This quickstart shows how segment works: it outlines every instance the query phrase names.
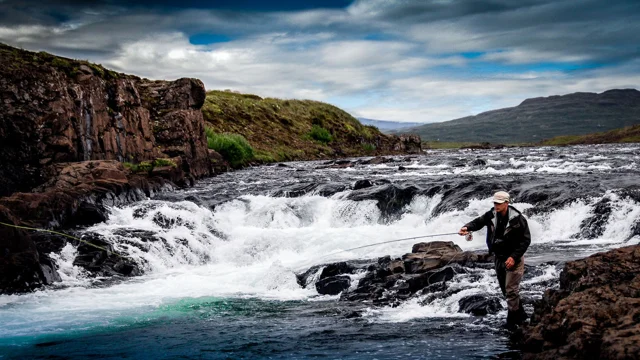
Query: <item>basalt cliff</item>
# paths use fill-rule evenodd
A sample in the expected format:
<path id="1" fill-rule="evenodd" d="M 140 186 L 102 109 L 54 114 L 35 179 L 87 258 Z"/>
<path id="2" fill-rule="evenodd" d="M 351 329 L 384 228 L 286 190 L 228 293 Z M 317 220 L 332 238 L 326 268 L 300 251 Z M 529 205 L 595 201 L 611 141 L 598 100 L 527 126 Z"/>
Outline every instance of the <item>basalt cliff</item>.
<path id="1" fill-rule="evenodd" d="M 205 99 L 205 89 L 202 81 L 187 78 L 171 81 L 154 81 L 114 72 L 92 63 L 56 57 L 47 53 L 34 53 L 0 45 L 0 177 L 0 222 L 10 225 L 19 225 L 43 228 L 55 228 L 92 224 L 105 219 L 106 207 L 148 198 L 156 192 L 190 184 L 197 178 L 210 175 L 219 164 L 220 157 L 208 150 L 204 130 L 205 123 L 200 109 Z M 24 230 L 2 225 L 0 233 L 0 292 L 24 291 L 54 281 L 57 275 L 52 265 L 38 249 L 38 242 Z"/>

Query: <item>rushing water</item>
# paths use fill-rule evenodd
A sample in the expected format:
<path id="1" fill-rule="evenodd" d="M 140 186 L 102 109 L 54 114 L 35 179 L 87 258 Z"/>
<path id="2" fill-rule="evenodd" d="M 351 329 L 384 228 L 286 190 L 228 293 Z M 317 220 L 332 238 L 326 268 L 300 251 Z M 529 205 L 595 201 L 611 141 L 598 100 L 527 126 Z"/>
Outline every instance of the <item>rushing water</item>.
<path id="1" fill-rule="evenodd" d="M 490 194 L 504 188 L 516 195 L 514 206 L 527 214 L 533 238 L 522 293 L 528 304 L 556 284 L 562 262 L 601 251 L 640 242 L 640 218 L 638 168 L 640 144 L 557 148 L 525 148 L 492 150 L 430 151 L 421 156 L 397 157 L 397 161 L 374 165 L 360 164 L 347 168 L 333 168 L 325 162 L 300 162 L 246 169 L 202 181 L 193 188 L 112 210 L 109 220 L 79 232 L 99 235 L 113 243 L 116 251 L 134 259 L 145 275 L 123 280 L 105 281 L 72 264 L 77 250 L 71 243 L 53 255 L 63 282 L 42 291 L 24 295 L 0 296 L 0 358 L 98 357 L 103 358 L 314 358 L 455 358 L 518 357 L 501 326 L 506 312 L 476 318 L 459 311 L 458 301 L 465 296 L 500 294 L 492 269 L 472 268 L 451 280 L 450 292 L 416 296 L 396 307 L 375 307 L 369 304 L 340 302 L 337 296 L 319 296 L 312 285 L 302 289 L 294 275 L 313 266 L 342 260 L 397 256 L 409 252 L 414 241 L 392 243 L 350 251 L 339 251 L 393 239 L 457 231 L 462 224 L 491 208 Z M 484 232 L 480 231 L 470 243 L 455 235 L 437 239 L 456 242 L 464 250 L 484 250 Z M 370 180 L 374 186 L 363 190 L 352 190 L 356 180 Z"/>

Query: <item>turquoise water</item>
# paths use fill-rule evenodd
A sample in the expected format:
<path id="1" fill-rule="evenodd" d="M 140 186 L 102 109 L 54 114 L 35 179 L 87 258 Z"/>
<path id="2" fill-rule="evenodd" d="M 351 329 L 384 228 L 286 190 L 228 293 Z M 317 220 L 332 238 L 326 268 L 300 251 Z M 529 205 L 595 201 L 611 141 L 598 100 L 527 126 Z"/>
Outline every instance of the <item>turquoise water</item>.
<path id="1" fill-rule="evenodd" d="M 3 359 L 23 359 L 90 358 L 113 359 L 117 358 L 160 359 L 178 358 L 189 359 L 253 359 L 332 358 L 353 359 L 392 358 L 484 358 L 493 356 L 512 357 L 506 334 L 500 330 L 492 330 L 490 324 L 480 324 L 471 319 L 452 322 L 442 319 L 424 319 L 401 323 L 373 322 L 365 318 L 346 318 L 355 309 L 339 305 L 334 301 L 268 301 L 249 299 L 198 298 L 185 299 L 161 306 L 144 314 L 118 318 L 109 325 L 81 331 L 69 331 L 43 336 L 8 338 L 0 339 L 0 351 Z"/>

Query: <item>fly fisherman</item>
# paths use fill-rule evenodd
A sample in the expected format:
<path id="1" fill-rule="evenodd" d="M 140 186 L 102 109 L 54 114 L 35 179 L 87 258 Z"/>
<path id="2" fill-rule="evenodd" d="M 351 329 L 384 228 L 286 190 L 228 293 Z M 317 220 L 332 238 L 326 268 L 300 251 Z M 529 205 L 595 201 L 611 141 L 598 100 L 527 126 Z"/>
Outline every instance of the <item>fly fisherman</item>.
<path id="1" fill-rule="evenodd" d="M 486 242 L 490 253 L 495 254 L 495 268 L 502 293 L 506 296 L 508 306 L 507 327 L 512 328 L 523 323 L 528 316 L 521 304 L 519 293 L 519 285 L 524 273 L 524 255 L 531 241 L 530 233 L 527 221 L 520 211 L 509 205 L 510 197 L 507 192 L 499 191 L 494 194 L 493 198 L 494 208 L 463 226 L 458 233 L 464 236 L 487 226 Z"/>

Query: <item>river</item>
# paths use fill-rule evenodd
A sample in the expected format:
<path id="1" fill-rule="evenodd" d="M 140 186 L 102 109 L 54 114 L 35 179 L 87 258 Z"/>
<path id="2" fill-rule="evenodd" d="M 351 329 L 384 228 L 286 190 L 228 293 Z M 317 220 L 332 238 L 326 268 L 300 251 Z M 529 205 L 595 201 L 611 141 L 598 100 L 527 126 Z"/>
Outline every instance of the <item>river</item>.
<path id="1" fill-rule="evenodd" d="M 368 259 L 389 255 L 396 257 L 409 252 L 416 241 L 396 242 L 349 251 L 343 250 L 383 241 L 432 234 L 456 232 L 463 224 L 491 208 L 491 193 L 505 189 L 514 195 L 513 205 L 528 217 L 533 242 L 527 253 L 527 272 L 521 288 L 528 311 L 547 288 L 556 286 L 563 262 L 602 251 L 640 242 L 640 183 L 639 178 L 640 144 L 515 148 L 484 150 L 430 150 L 421 155 L 390 157 L 383 163 L 364 158 L 341 162 L 299 162 L 248 168 L 200 181 L 193 187 L 112 210 L 107 222 L 71 232 L 79 236 L 99 236 L 108 240 L 119 254 L 132 258 L 144 275 L 128 278 L 97 278 L 73 263 L 78 248 L 70 243 L 53 255 L 63 282 L 30 294 L 0 296 L 0 358 L 121 358 L 266 359 L 319 358 L 370 359 L 519 357 L 501 326 L 506 317 L 506 310 L 479 318 L 459 311 L 458 301 L 468 295 L 501 295 L 492 269 L 477 267 L 455 276 L 449 283 L 457 291 L 418 295 L 393 308 L 341 301 L 338 296 L 319 296 L 314 286 L 300 287 L 296 275 L 316 265 L 345 260 Z M 484 250 L 484 231 L 478 231 L 470 243 L 455 234 L 436 239 L 453 241 L 464 250 Z M 369 187 L 353 190 L 354 183 L 368 180 Z"/>

